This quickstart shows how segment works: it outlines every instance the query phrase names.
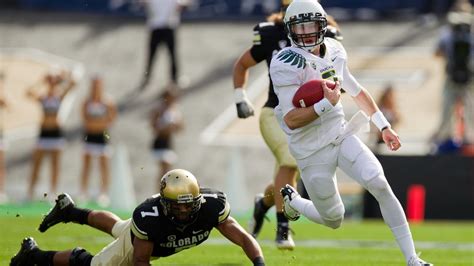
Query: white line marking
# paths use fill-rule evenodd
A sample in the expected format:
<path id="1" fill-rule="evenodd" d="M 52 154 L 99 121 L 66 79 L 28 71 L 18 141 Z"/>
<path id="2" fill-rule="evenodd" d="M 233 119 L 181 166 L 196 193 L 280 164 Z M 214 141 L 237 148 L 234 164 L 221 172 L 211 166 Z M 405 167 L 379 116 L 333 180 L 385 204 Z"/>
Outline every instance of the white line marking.
<path id="1" fill-rule="evenodd" d="M 235 120 L 237 119 L 237 116 L 234 104 L 231 104 L 212 122 L 204 129 L 200 136 L 201 142 L 207 145 L 240 146 L 250 146 L 255 147 L 255 145 L 261 146 L 263 143 L 262 139 L 258 136 L 252 138 L 248 136 L 231 135 L 225 136 L 221 135 L 221 132 Z M 253 103 L 257 97 L 262 93 L 262 91 L 268 88 L 268 75 L 266 71 L 258 77 L 247 89 L 248 97 Z M 231 90 L 229 93 L 233 93 Z"/>
<path id="2" fill-rule="evenodd" d="M 295 240 L 296 247 L 333 248 L 358 248 L 381 249 L 399 249 L 395 241 L 369 240 L 358 240 L 345 239 L 341 240 Z M 446 250 L 469 251 L 474 250 L 474 243 L 472 242 L 461 243 L 432 241 L 415 241 L 416 248 L 425 250 L 430 249 Z M 204 245 L 233 245 L 230 241 L 224 238 L 210 238 L 204 242 Z M 103 236 L 105 237 L 87 237 L 92 243 L 102 243 L 106 244 L 114 240 L 110 237 Z M 65 243 L 76 241 L 79 238 L 64 236 L 57 238 L 57 241 Z M 259 244 L 265 246 L 275 246 L 275 241 L 266 239 L 264 240 L 258 240 Z"/>

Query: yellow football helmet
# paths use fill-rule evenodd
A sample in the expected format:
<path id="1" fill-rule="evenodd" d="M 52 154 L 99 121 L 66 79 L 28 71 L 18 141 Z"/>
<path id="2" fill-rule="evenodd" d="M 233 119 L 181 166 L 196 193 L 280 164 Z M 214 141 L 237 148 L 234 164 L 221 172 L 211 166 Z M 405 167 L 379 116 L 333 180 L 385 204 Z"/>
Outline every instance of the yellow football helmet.
<path id="1" fill-rule="evenodd" d="M 165 215 L 175 222 L 181 224 L 187 224 L 194 221 L 195 215 L 199 210 L 201 206 L 201 200 L 202 198 L 197 180 L 193 174 L 186 170 L 180 169 L 175 169 L 166 173 L 161 179 L 161 186 L 160 191 L 161 199 L 160 201 L 163 207 Z"/>

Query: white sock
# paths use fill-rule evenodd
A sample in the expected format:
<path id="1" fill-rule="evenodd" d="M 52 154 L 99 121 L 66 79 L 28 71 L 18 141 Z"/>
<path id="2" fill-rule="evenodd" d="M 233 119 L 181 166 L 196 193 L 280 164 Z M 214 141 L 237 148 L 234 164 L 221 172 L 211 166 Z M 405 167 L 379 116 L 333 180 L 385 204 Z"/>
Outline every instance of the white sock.
<path id="1" fill-rule="evenodd" d="M 409 227 L 408 223 L 405 223 L 405 224 L 391 228 L 391 230 L 396 239 L 397 242 L 401 250 L 404 255 L 407 262 L 409 261 L 411 257 L 416 256 L 417 256 L 416 253 L 413 240 L 412 237 Z"/>
<path id="2" fill-rule="evenodd" d="M 396 197 L 390 188 L 386 188 L 388 189 L 377 191 L 380 193 L 375 193 L 374 195 L 378 201 L 381 211 L 383 217 L 385 222 L 390 228 L 407 262 L 412 256 L 416 256 L 414 244 L 410 230 L 405 214 L 401 205 Z"/>
<path id="3" fill-rule="evenodd" d="M 312 201 L 305 199 L 301 197 L 297 197 L 290 201 L 290 206 L 292 207 L 310 220 L 317 223 L 325 225 L 319 213 L 316 209 Z"/>

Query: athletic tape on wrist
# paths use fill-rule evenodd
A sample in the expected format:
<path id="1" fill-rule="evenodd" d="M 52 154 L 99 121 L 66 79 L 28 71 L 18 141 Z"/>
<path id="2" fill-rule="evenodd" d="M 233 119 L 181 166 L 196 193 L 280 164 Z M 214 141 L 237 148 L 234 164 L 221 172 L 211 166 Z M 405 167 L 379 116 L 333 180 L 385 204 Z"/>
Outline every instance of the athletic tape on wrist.
<path id="1" fill-rule="evenodd" d="M 371 119 L 375 126 L 381 131 L 391 126 L 390 124 L 381 111 L 378 111 L 373 114 L 372 113 Z"/>
<path id="2" fill-rule="evenodd" d="M 315 111 L 320 117 L 325 114 L 329 112 L 334 106 L 331 104 L 327 98 L 323 98 L 322 100 L 313 105 L 313 107 Z"/>
<path id="3" fill-rule="evenodd" d="M 246 91 L 242 88 L 235 88 L 234 91 L 234 99 L 235 103 L 239 103 L 245 101 L 243 100 L 247 98 Z"/>

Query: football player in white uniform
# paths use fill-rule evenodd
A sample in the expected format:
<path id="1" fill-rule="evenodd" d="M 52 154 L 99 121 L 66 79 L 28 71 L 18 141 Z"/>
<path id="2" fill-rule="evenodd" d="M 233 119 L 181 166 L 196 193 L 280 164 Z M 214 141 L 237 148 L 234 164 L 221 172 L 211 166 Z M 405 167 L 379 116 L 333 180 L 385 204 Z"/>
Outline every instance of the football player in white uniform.
<path id="1" fill-rule="evenodd" d="M 323 38 L 327 25 L 326 14 L 321 5 L 315 0 L 298 0 L 291 3 L 287 10 L 284 20 L 292 46 L 281 50 L 272 60 L 270 67 L 270 73 L 279 102 L 275 112 L 282 128 L 288 136 L 289 148 L 296 161 L 311 201 L 299 196 L 295 189 L 288 185 L 281 190 L 284 200 L 284 212 L 290 219 L 295 220 L 302 214 L 312 221 L 335 229 L 341 226 L 345 210 L 337 188 L 335 172 L 336 166 L 340 168 L 370 192 L 378 200 L 384 220 L 391 229 L 408 265 L 432 265 L 420 259 L 416 253 L 411 233 L 402 207 L 388 184 L 381 165 L 371 151 L 354 135 L 362 126 L 367 125 L 370 119 L 382 133 L 383 140 L 392 151 L 398 150 L 401 145 L 398 135 L 391 128 L 389 123 L 380 111 L 370 94 L 361 86 L 351 74 L 347 65 L 347 54 L 341 43 L 330 38 Z M 292 99 L 297 89 L 306 82 L 314 79 L 327 79 L 336 81 L 336 87 L 333 91 L 323 84 L 324 98 L 312 106 L 304 108 L 295 108 L 292 103 Z M 343 106 L 339 100 L 341 87 L 351 96 L 361 109 L 348 123 L 344 118 Z"/>

